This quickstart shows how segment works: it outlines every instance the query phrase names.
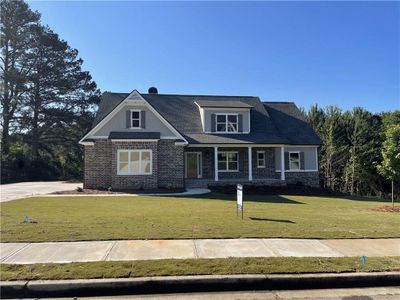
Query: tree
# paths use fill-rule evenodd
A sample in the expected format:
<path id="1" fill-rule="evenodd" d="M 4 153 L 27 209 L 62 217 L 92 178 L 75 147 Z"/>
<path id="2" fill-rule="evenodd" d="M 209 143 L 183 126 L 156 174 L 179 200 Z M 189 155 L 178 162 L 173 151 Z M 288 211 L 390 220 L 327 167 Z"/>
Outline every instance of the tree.
<path id="1" fill-rule="evenodd" d="M 395 124 L 387 127 L 385 131 L 385 141 L 383 142 L 382 155 L 382 163 L 378 166 L 378 170 L 383 176 L 389 180 L 391 180 L 392 188 L 391 197 L 392 195 L 392 204 L 394 208 L 394 182 L 400 181 L 400 124 Z"/>
<path id="2" fill-rule="evenodd" d="M 21 107 L 23 96 L 26 91 L 27 77 L 31 70 L 31 66 L 25 58 L 29 50 L 32 37 L 32 27 L 39 23 L 40 15 L 36 12 L 31 11 L 26 3 L 19 0 L 13 1 L 1 0 L 0 5 L 1 27 L 0 31 L 1 49 L 1 74 L 2 90 L 0 98 L 2 109 L 2 150 L 3 154 L 7 155 L 9 150 L 10 128 L 11 123 L 13 122 L 18 111 Z"/>

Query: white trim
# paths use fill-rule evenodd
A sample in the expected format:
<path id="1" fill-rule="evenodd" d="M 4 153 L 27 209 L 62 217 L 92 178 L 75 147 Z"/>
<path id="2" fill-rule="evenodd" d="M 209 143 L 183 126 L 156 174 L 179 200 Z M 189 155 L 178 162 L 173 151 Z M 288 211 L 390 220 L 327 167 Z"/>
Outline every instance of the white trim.
<path id="1" fill-rule="evenodd" d="M 218 170 L 219 172 L 218 167 L 218 147 L 215 146 L 214 149 L 214 167 L 215 181 L 218 181 Z"/>
<path id="2" fill-rule="evenodd" d="M 258 151 L 256 152 L 257 168 L 265 168 L 266 166 L 266 160 L 265 151 Z M 263 160 L 262 158 L 263 164 L 261 165 L 259 165 L 259 159 L 258 154 L 261 153 L 263 154 Z"/>
<path id="3" fill-rule="evenodd" d="M 190 154 L 197 154 L 196 158 L 197 162 L 197 179 L 202 178 L 203 171 L 202 168 L 202 152 L 200 151 L 196 151 L 192 152 L 185 152 L 185 178 L 189 178 L 187 176 L 187 155 Z"/>
<path id="4" fill-rule="evenodd" d="M 252 176 L 252 148 L 250 145 L 248 148 L 248 177 L 249 181 L 252 181 L 253 177 Z"/>
<path id="5" fill-rule="evenodd" d="M 216 154 L 224 154 L 230 153 L 228 154 L 234 153 L 237 155 L 237 168 L 232 170 L 229 169 L 229 162 L 228 155 L 226 157 L 226 165 L 227 169 L 225 170 L 219 170 L 218 168 L 218 172 L 239 172 L 239 152 L 237 151 L 227 151 L 223 150 L 225 151 L 218 151 L 218 153 Z M 218 159 L 218 155 L 217 156 L 217 168 L 219 163 Z"/>
<path id="6" fill-rule="evenodd" d="M 94 139 L 108 139 L 108 136 L 92 136 L 89 138 Z"/>
<path id="7" fill-rule="evenodd" d="M 275 148 L 283 146 L 282 144 L 246 144 L 242 143 L 244 144 L 189 144 L 186 146 L 191 147 L 225 147 L 223 148 L 229 147 L 233 147 L 246 148 L 251 145 L 253 147 L 260 147 L 271 148 Z"/>
<path id="8" fill-rule="evenodd" d="M 226 113 L 220 112 L 222 113 L 216 113 L 215 122 L 215 132 L 212 133 L 217 134 L 233 134 L 231 133 L 237 134 L 242 132 L 239 132 L 239 113 Z M 236 131 L 228 131 L 228 117 L 229 115 L 233 115 L 236 116 Z M 218 123 L 221 124 L 223 123 L 216 121 L 218 120 L 218 116 L 221 116 L 219 115 L 224 115 L 225 117 L 225 122 L 226 130 L 224 131 L 217 131 Z"/>
<path id="9" fill-rule="evenodd" d="M 285 179 L 285 162 L 284 153 L 285 147 L 282 145 L 280 149 L 281 155 L 281 171 L 280 169 L 281 175 L 281 180 L 284 181 Z"/>
<path id="10" fill-rule="evenodd" d="M 130 129 L 143 129 L 142 125 L 141 114 L 142 110 L 136 109 L 130 109 Z M 138 119 L 134 118 L 139 121 L 139 125 L 138 127 L 134 127 L 133 128 L 132 123 L 134 119 L 132 118 L 132 112 L 137 112 L 139 113 L 139 117 Z"/>
<path id="11" fill-rule="evenodd" d="M 288 171 L 294 171 L 301 170 L 301 164 L 300 151 L 288 151 L 288 160 L 289 158 L 288 165 L 289 163 L 288 167 Z M 291 166 L 290 155 L 293 153 L 298 154 L 298 160 L 299 168 L 297 169 L 292 169 Z"/>
<path id="12" fill-rule="evenodd" d="M 156 142 L 160 139 L 111 139 L 112 142 Z"/>
<path id="13" fill-rule="evenodd" d="M 137 90 L 135 90 L 122 101 L 105 117 L 93 128 L 78 142 L 81 143 L 85 139 L 95 132 L 104 125 L 117 113 L 126 105 L 131 104 L 143 104 L 159 118 L 167 127 L 169 129 L 175 134 L 176 134 L 178 138 L 184 140 L 188 144 L 187 140 L 160 114 L 149 104 Z M 131 100 L 129 99 L 135 96 L 140 98 L 140 100 Z"/>
<path id="14" fill-rule="evenodd" d="M 94 146 L 94 142 L 84 142 L 80 143 L 81 145 L 88 146 Z"/>
<path id="15" fill-rule="evenodd" d="M 318 170 L 316 169 L 305 169 L 303 170 L 285 170 L 285 173 L 296 172 L 318 172 Z M 281 170 L 275 170 L 275 172 L 279 172 L 280 174 Z"/>
<path id="16" fill-rule="evenodd" d="M 204 109 L 195 101 L 194 103 L 198 106 L 200 114 L 201 119 L 202 127 L 203 132 L 205 132 L 205 128 L 204 113 Z"/>
<path id="17" fill-rule="evenodd" d="M 228 107 L 202 107 L 197 103 L 195 102 L 197 106 L 198 106 L 205 110 L 210 111 L 218 111 L 222 113 L 227 110 L 232 110 L 233 112 L 231 113 L 235 113 L 235 111 L 246 112 L 250 111 L 252 109 L 250 108 L 245 108 L 241 107 L 241 108 L 232 107 L 226 106 Z"/>
<path id="18" fill-rule="evenodd" d="M 153 167 L 153 161 L 152 150 L 150 149 L 118 149 L 117 152 L 117 175 L 124 176 L 133 176 L 152 175 Z M 119 169 L 120 161 L 120 153 L 123 152 L 128 152 L 128 173 L 121 173 Z M 139 153 L 139 167 L 140 173 L 130 173 L 131 167 L 131 154 L 136 152 Z M 149 173 L 143 172 L 141 172 L 142 162 L 142 153 L 145 152 L 149 152 L 150 154 L 150 171 Z"/>
<path id="19" fill-rule="evenodd" d="M 316 156 L 315 154 L 316 158 L 315 157 L 316 160 L 316 169 L 318 170 L 319 169 L 318 160 L 318 147 L 315 148 L 315 152 Z"/>
<path id="20" fill-rule="evenodd" d="M 318 147 L 320 146 L 318 145 L 298 145 L 286 144 L 284 145 L 288 148 L 304 147 L 310 147 L 308 148 L 313 147 L 319 148 Z"/>
<path id="21" fill-rule="evenodd" d="M 249 131 L 243 132 L 216 132 L 206 131 L 203 133 L 210 134 L 247 134 L 251 133 Z"/>

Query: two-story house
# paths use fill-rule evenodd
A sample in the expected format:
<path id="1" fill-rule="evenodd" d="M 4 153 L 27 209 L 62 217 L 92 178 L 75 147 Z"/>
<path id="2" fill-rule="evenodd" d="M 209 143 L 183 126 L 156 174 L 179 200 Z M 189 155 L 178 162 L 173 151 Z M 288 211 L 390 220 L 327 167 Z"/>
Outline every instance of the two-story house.
<path id="1" fill-rule="evenodd" d="M 305 120 L 303 115 L 293 102 L 263 102 L 257 97 L 235 96 L 180 95 L 158 94 L 156 88 L 151 88 L 147 94 L 142 94 L 135 90 L 131 93 L 104 93 L 92 129 L 79 141 L 85 148 L 85 165 L 84 188 L 143 189 L 201 187 L 218 184 L 233 184 L 238 183 L 268 185 L 281 185 L 300 182 L 305 185 L 318 186 L 318 148 L 321 144 L 321 140 Z"/>

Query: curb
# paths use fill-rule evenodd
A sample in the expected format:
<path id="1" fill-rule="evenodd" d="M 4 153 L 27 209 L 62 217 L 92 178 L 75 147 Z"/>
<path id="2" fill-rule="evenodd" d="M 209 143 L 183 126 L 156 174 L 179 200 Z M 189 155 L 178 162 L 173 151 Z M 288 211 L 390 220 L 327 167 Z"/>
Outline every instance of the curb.
<path id="1" fill-rule="evenodd" d="M 400 272 L 378 272 L 373 273 L 312 274 L 290 275 L 226 275 L 198 276 L 179 276 L 157 277 L 95 279 L 69 280 L 27 281 L 0 281 L 1 298 L 18 298 L 59 297 L 103 296 L 112 295 L 143 294 L 206 292 L 250 290 L 275 290 L 334 288 L 367 287 L 390 286 L 400 286 Z"/>

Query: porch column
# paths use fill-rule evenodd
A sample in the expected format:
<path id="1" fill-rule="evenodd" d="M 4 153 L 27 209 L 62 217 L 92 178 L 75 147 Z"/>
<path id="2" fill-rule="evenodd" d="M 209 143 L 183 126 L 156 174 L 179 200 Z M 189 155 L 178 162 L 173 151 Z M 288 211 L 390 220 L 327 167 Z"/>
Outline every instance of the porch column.
<path id="1" fill-rule="evenodd" d="M 214 169 L 215 177 L 215 181 L 218 181 L 218 147 L 214 147 Z"/>
<path id="2" fill-rule="evenodd" d="M 248 148 L 248 180 L 251 181 L 252 181 L 253 177 L 252 179 L 252 148 L 250 145 Z"/>
<path id="3" fill-rule="evenodd" d="M 284 151 L 284 146 L 281 146 L 281 180 L 285 180 L 285 166 Z"/>

